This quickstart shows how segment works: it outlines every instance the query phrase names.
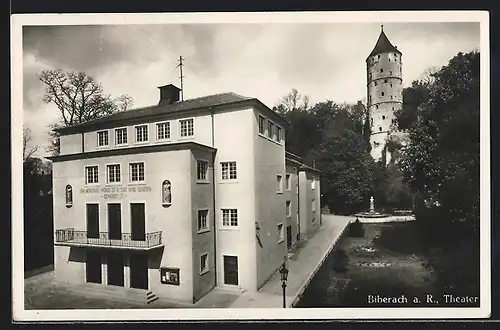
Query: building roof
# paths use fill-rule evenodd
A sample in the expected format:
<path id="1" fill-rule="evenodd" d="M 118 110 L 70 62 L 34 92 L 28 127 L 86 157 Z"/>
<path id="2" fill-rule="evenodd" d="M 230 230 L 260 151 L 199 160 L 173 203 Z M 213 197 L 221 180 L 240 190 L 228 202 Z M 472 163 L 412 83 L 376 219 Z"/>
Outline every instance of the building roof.
<path id="1" fill-rule="evenodd" d="M 230 92 L 226 93 L 215 94 L 176 102 L 169 104 L 148 106 L 115 113 L 107 116 L 83 123 L 67 127 L 56 129 L 60 133 L 79 131 L 84 131 L 89 128 L 104 125 L 115 122 L 120 122 L 165 114 L 178 114 L 184 111 L 199 109 L 208 109 L 212 107 L 249 102 L 256 102 L 263 105 L 258 99 L 241 95 Z M 275 113 L 286 122 L 287 121 L 278 114 L 264 105 L 264 107 Z"/>
<path id="2" fill-rule="evenodd" d="M 372 51 L 369 55 L 367 59 L 370 57 L 383 53 L 391 52 L 395 52 L 401 54 L 403 54 L 391 43 L 383 30 L 382 26 L 381 31 L 379 37 Z"/>

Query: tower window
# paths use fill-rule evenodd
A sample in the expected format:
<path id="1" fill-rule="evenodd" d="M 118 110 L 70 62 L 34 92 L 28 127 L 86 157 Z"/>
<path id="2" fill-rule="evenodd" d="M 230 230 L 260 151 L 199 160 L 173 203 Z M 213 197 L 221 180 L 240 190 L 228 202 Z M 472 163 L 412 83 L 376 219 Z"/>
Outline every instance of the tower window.
<path id="1" fill-rule="evenodd" d="M 383 73 L 383 69 L 380 69 L 380 72 Z"/>
<path id="2" fill-rule="evenodd" d="M 385 120 L 385 115 L 382 115 L 382 120 Z"/>
<path id="3" fill-rule="evenodd" d="M 387 83 L 389 81 L 386 79 L 384 79 L 384 83 Z"/>
<path id="4" fill-rule="evenodd" d="M 381 92 L 381 96 L 384 96 L 386 94 L 383 92 Z"/>

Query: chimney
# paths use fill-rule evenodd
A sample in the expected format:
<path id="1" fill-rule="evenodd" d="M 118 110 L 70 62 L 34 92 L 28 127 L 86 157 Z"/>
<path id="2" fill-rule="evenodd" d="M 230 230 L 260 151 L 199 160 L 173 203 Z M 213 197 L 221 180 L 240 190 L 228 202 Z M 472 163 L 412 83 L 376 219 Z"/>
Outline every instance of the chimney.
<path id="1" fill-rule="evenodd" d="M 169 105 L 180 100 L 180 89 L 172 84 L 168 84 L 168 85 L 158 87 L 160 90 L 160 96 L 159 105 Z"/>

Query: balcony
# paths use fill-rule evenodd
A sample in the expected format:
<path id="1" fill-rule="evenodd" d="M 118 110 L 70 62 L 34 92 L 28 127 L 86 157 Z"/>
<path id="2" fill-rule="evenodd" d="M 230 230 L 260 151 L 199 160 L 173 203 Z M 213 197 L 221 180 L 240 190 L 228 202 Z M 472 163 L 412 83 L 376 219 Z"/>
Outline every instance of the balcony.
<path id="1" fill-rule="evenodd" d="M 135 250 L 140 250 L 145 251 L 163 247 L 162 240 L 162 231 L 146 233 L 145 238 L 140 240 L 132 238 L 132 234 L 128 233 L 121 234 L 121 239 L 111 238 L 108 232 L 101 232 L 97 235 L 88 234 L 87 231 L 77 231 L 72 228 L 56 229 L 55 236 L 55 245 L 62 246 L 90 247 Z"/>

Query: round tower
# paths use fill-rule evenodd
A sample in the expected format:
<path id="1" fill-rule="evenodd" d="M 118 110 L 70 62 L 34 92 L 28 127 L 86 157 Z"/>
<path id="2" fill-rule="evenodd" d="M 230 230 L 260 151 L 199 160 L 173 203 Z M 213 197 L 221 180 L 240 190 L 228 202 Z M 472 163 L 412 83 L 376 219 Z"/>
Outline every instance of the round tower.
<path id="1" fill-rule="evenodd" d="M 402 80 L 402 53 L 394 46 L 391 43 L 384 32 L 382 24 L 380 34 L 375 46 L 366 60 L 367 70 L 367 107 L 369 112 L 371 129 L 370 144 L 371 142 L 371 155 L 377 161 L 381 160 L 386 144 L 388 137 L 396 130 L 395 121 L 395 111 L 401 108 L 403 103 L 402 94 L 403 89 Z M 386 162 L 389 162 L 390 156 L 386 150 Z"/>

